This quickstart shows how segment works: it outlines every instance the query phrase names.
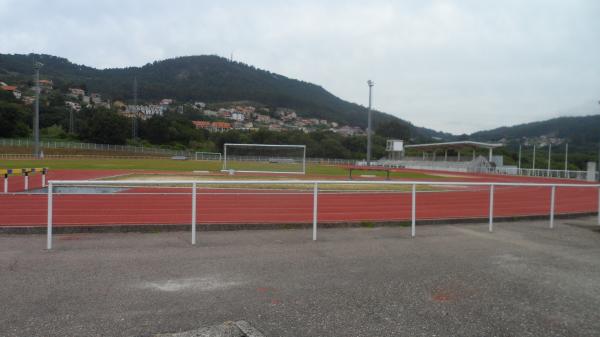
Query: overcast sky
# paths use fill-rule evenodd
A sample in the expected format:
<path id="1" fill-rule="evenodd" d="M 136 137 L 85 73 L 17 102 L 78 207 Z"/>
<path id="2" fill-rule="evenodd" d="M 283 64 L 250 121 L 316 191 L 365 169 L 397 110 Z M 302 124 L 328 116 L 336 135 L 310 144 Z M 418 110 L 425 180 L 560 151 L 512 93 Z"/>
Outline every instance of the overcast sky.
<path id="1" fill-rule="evenodd" d="M 367 79 L 375 80 L 374 107 L 422 126 L 455 133 L 463 133 L 565 115 L 600 114 L 600 0 L 552 0 L 394 1 L 213 1 L 171 1 L 0 0 L 0 53 L 45 53 L 65 57 L 76 63 L 102 68 L 111 67 L 138 66 L 157 60 L 185 55 L 216 54 L 228 57 L 233 53 L 234 59 L 290 77 L 316 83 L 343 99 L 365 105 L 368 97 Z"/>

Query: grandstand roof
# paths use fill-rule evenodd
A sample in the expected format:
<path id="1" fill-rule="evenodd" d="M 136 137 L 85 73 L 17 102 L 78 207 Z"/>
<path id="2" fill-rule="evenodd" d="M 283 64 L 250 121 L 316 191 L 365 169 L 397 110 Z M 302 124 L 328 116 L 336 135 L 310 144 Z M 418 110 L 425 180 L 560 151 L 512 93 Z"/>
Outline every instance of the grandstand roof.
<path id="1" fill-rule="evenodd" d="M 421 144 L 405 145 L 405 148 L 408 148 L 422 150 L 429 150 L 452 149 L 476 148 L 491 149 L 501 147 L 504 145 L 501 143 L 489 143 L 470 141 L 456 141 L 454 142 L 432 143 L 425 144 Z"/>

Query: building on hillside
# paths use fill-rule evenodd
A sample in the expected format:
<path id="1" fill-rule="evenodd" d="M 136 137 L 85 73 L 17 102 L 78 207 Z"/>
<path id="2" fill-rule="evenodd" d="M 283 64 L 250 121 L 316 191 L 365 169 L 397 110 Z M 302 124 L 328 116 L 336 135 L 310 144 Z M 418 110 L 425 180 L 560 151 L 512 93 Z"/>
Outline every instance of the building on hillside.
<path id="1" fill-rule="evenodd" d="M 230 123 L 226 122 L 215 122 L 211 123 L 210 131 L 217 132 L 221 132 L 226 131 L 232 129 L 232 127 Z"/>
<path id="2" fill-rule="evenodd" d="M 148 119 L 154 116 L 162 116 L 163 112 L 160 106 L 156 105 L 128 105 L 124 112 L 120 112 L 125 116 L 131 118 L 136 116 L 144 120 Z"/>
<path id="3" fill-rule="evenodd" d="M 255 117 L 255 121 L 261 123 L 270 123 L 271 119 L 271 117 L 267 115 L 260 114 L 256 114 Z"/>
<path id="4" fill-rule="evenodd" d="M 340 134 L 344 136 L 364 135 L 364 131 L 361 128 L 357 127 L 345 126 L 343 126 L 339 128 L 334 130 L 335 132 Z"/>
<path id="5" fill-rule="evenodd" d="M 98 104 L 102 102 L 101 94 L 97 93 L 91 93 L 90 95 L 90 99 L 94 104 Z"/>
<path id="6" fill-rule="evenodd" d="M 202 102 L 194 102 L 194 105 L 196 108 L 203 109 L 206 107 L 206 103 Z"/>
<path id="7" fill-rule="evenodd" d="M 67 95 L 67 96 L 76 98 L 77 99 L 81 98 L 81 97 L 85 96 L 85 90 L 78 88 L 68 88 L 69 92 Z"/>
<path id="8" fill-rule="evenodd" d="M 205 115 L 211 117 L 217 117 L 218 113 L 217 111 L 208 110 L 204 110 L 203 113 Z"/>
<path id="9" fill-rule="evenodd" d="M 165 99 L 167 98 L 163 99 L 159 102 L 159 106 L 160 106 L 163 112 L 167 111 L 167 110 L 172 103 L 173 103 L 173 99 Z"/>
<path id="10" fill-rule="evenodd" d="M 25 105 L 32 105 L 35 101 L 35 97 L 29 96 L 22 96 L 22 100 Z"/>
<path id="11" fill-rule="evenodd" d="M 95 103 L 95 107 L 102 107 L 108 109 L 112 108 L 111 107 L 110 101 L 101 101 L 97 103 Z"/>
<path id="12" fill-rule="evenodd" d="M 77 111 L 77 112 L 81 110 L 81 105 L 79 103 L 70 101 L 65 101 L 65 106 L 67 106 L 70 110 Z"/>
<path id="13" fill-rule="evenodd" d="M 44 91 L 48 91 L 53 89 L 53 81 L 51 80 L 39 80 L 39 85 L 41 90 Z"/>
<path id="14" fill-rule="evenodd" d="M 0 87 L 1 90 L 11 92 L 16 99 L 21 99 L 22 94 L 20 90 L 15 86 L 14 86 L 5 85 Z"/>
<path id="15" fill-rule="evenodd" d="M 117 100 L 113 102 L 112 105 L 115 109 L 122 111 L 126 110 L 127 106 L 123 101 Z"/>
<path id="16" fill-rule="evenodd" d="M 196 128 L 197 129 L 205 129 L 211 132 L 221 132 L 232 129 L 232 125 L 230 123 L 226 122 L 220 122 L 200 121 L 192 121 L 192 122 Z"/>
<path id="17" fill-rule="evenodd" d="M 192 121 L 196 129 L 209 129 L 211 124 L 211 122 L 209 121 Z"/>
<path id="18" fill-rule="evenodd" d="M 234 120 L 235 121 L 243 122 L 245 119 L 245 115 L 243 113 L 235 111 L 236 112 L 231 113 L 230 119 Z"/>

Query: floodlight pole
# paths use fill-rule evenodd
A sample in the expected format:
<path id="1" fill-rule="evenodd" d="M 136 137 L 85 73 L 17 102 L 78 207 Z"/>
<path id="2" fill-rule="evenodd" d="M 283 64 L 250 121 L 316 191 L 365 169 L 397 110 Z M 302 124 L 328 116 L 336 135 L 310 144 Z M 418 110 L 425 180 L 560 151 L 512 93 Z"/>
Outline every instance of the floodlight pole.
<path id="1" fill-rule="evenodd" d="M 521 144 L 519 144 L 518 155 L 518 170 L 522 169 L 521 168 L 521 162 L 522 148 Z"/>
<path id="2" fill-rule="evenodd" d="M 35 92 L 36 96 L 35 97 L 33 129 L 34 133 L 34 158 L 39 159 L 40 157 L 39 121 L 39 104 L 40 92 L 39 75 L 39 71 L 43 64 L 39 62 L 34 62 L 35 78 Z"/>
<path id="3" fill-rule="evenodd" d="M 551 164 L 551 147 L 552 149 L 551 143 L 549 143 L 548 154 L 548 163 L 547 176 L 550 176 Z"/>
<path id="4" fill-rule="evenodd" d="M 372 87 L 374 86 L 374 82 L 368 79 L 367 83 L 369 87 L 369 95 L 368 116 L 367 138 L 367 166 L 370 166 L 371 158 L 371 150 L 372 145 L 371 143 L 372 123 L 372 116 L 371 118 L 372 112 L 371 110 L 372 106 Z"/>
<path id="5" fill-rule="evenodd" d="M 533 148 L 533 157 L 532 166 L 532 170 L 535 170 L 535 161 L 536 155 L 535 153 L 536 147 L 534 143 Z M 531 173 L 535 174 L 534 172 Z"/>
<path id="6" fill-rule="evenodd" d="M 565 177 L 566 179 L 566 175 L 568 170 L 568 143 L 566 143 L 565 152 L 565 161 L 564 165 Z"/>

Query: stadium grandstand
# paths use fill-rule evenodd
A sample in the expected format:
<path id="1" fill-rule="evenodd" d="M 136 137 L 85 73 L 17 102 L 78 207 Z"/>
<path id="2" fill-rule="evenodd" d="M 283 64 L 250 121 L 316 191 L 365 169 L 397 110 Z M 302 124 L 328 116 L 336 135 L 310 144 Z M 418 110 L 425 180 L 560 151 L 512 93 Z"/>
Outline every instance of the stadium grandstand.
<path id="1" fill-rule="evenodd" d="M 377 164 L 387 167 L 400 167 L 416 169 L 422 169 L 439 170 L 459 172 L 489 172 L 495 168 L 503 166 L 503 156 L 493 156 L 493 150 L 503 146 L 503 144 L 497 143 L 488 143 L 469 141 L 461 141 L 437 143 L 405 145 L 401 146 L 398 145 L 400 141 L 396 140 L 390 140 L 387 147 L 388 157 L 379 161 Z"/>

